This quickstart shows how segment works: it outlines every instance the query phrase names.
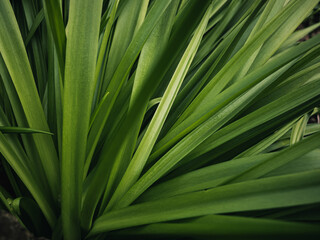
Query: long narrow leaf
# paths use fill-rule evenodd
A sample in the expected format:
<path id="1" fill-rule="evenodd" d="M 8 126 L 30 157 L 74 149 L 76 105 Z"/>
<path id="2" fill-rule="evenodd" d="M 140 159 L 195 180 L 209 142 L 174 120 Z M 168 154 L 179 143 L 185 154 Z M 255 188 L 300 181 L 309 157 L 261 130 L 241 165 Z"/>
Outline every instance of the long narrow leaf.
<path id="1" fill-rule="evenodd" d="M 0 2 L 0 50 L 7 67 L 20 100 L 27 120 L 30 128 L 48 131 L 48 127 L 35 84 L 33 76 L 24 45 L 14 14 L 9 1 L 5 0 Z M 57 197 L 60 187 L 60 176 L 59 165 L 55 148 L 51 137 L 38 134 L 39 135 L 32 135 L 38 150 L 53 196 Z"/>
<path id="2" fill-rule="evenodd" d="M 66 239 L 80 239 L 80 220 L 79 220 L 81 204 L 83 170 L 86 153 L 87 135 L 89 127 L 91 111 L 91 105 L 93 97 L 94 87 L 94 77 L 98 47 L 99 22 L 102 5 L 102 0 L 91 2 L 85 0 L 77 1 L 75 0 L 70 2 L 68 43 L 66 49 L 66 60 L 64 86 L 63 123 L 62 144 L 62 164 L 61 168 L 62 174 L 62 190 L 61 194 L 62 222 L 64 235 Z"/>
<path id="3" fill-rule="evenodd" d="M 320 194 L 314 194 L 320 192 L 320 180 L 318 177 L 320 170 L 315 171 L 257 180 L 234 184 L 197 192 L 146 203 L 139 204 L 111 212 L 104 215 L 97 219 L 90 233 L 92 235 L 106 231 L 152 223 L 212 214 L 237 212 L 282 207 L 287 207 L 320 202 Z"/>
<path id="4" fill-rule="evenodd" d="M 181 59 L 179 64 L 162 98 L 158 108 L 151 121 L 145 134 L 128 167 L 126 172 L 120 182 L 106 210 L 108 209 L 125 194 L 125 193 L 135 182 L 138 178 L 145 164 L 155 142 L 158 136 L 175 98 L 177 94 L 188 69 L 189 68 L 194 57 L 208 22 L 210 16 L 212 5 L 210 5 L 201 22 L 196 30 L 192 39 L 189 44 L 189 45 Z"/>

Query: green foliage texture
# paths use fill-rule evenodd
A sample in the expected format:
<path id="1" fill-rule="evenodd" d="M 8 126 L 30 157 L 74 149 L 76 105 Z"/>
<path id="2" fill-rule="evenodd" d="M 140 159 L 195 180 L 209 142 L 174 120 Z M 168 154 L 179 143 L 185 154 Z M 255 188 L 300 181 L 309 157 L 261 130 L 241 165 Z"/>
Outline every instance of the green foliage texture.
<path id="1" fill-rule="evenodd" d="M 1 162 L 0 207 L 14 214 L 23 225 L 38 236 L 46 236 L 53 240 L 154 239 L 261 239 L 320 239 L 320 131 L 319 116 L 320 92 L 320 35 L 310 34 L 319 28 L 320 24 L 313 21 L 308 27 L 298 28 L 305 20 L 313 19 L 319 8 L 319 0 L 61 0 L 0 0 L 0 158 Z M 307 35 L 314 36 L 305 41 L 300 40 Z"/>

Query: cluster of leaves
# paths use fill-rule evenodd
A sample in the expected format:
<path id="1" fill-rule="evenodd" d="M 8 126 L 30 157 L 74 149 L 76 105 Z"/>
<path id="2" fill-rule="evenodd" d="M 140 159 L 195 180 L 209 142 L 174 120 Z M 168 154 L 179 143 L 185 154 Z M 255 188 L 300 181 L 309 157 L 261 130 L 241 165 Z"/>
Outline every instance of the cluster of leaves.
<path id="1" fill-rule="evenodd" d="M 178 238 L 187 236 L 204 238 L 242 236 L 251 237 L 262 236 L 319 236 L 320 178 L 320 125 L 307 123 L 310 117 L 317 114 L 320 101 L 320 35 L 299 44 L 300 39 L 320 26 L 316 23 L 302 30 L 295 29 L 312 14 L 319 0 L 275 0 L 261 1 L 239 0 L 109 0 L 0 0 L 0 139 L 1 167 L 12 187 L 0 188 L 1 207 L 8 209 L 36 234 L 49 236 L 53 239 L 117 239 L 135 236 L 141 239 L 151 236 Z"/>

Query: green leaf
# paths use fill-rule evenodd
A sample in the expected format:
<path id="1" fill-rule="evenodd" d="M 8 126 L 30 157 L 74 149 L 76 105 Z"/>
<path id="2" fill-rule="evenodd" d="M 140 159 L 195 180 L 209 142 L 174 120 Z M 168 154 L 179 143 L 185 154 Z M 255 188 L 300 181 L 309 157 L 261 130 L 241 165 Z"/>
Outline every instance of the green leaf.
<path id="1" fill-rule="evenodd" d="M 320 102 L 320 35 L 312 34 L 319 26 L 316 18 L 319 11 L 319 0 L 219 1 L 176 0 L 172 1 L 106 0 L 27 0 L 19 1 L 1 0 L 0 8 L 0 175 L 6 182 L 0 186 L 0 208 L 7 209 L 34 233 L 54 240 L 150 238 L 167 239 L 232 239 L 237 237 L 245 239 L 299 239 L 305 237 L 318 239 L 320 235 L 317 224 L 320 220 L 320 179 L 320 125 L 307 123 L 309 116 L 318 115 Z M 307 22 L 311 26 L 300 30 L 299 24 Z M 306 34 L 310 35 L 306 42 L 299 41 Z"/>
<path id="2" fill-rule="evenodd" d="M 103 73 L 105 69 L 102 69 L 103 64 L 104 64 L 107 53 L 106 51 L 111 33 L 111 29 L 114 23 L 116 14 L 120 0 L 116 0 L 113 4 L 109 19 L 108 20 L 105 31 L 104 31 L 101 44 L 99 50 L 97 61 L 95 74 L 95 78 L 94 80 L 96 85 L 99 83 L 99 88 L 97 89 L 100 90 L 101 82 L 104 80 L 102 79 L 104 75 Z M 103 99 L 95 99 L 100 97 L 96 95 L 100 94 L 98 90 L 98 93 L 96 93 L 95 98 L 94 100 L 98 101 L 100 100 L 99 106 L 100 106 L 102 101 L 103 103 L 105 95 L 101 98 Z M 104 68 L 106 68 L 105 65 Z M 100 80 L 99 78 L 100 75 Z"/>
<path id="3" fill-rule="evenodd" d="M 102 0 L 91 2 L 84 0 L 79 1 L 70 1 L 70 8 L 68 26 L 68 40 L 66 48 L 66 60 L 64 82 L 63 118 L 62 147 L 61 177 L 62 187 L 61 193 L 62 227 L 65 239 L 80 239 L 80 216 L 83 170 L 86 155 L 87 137 L 89 128 L 92 102 L 94 91 L 94 78 L 98 48 L 98 43 L 100 14 L 102 9 Z"/>
<path id="4" fill-rule="evenodd" d="M 261 82 L 223 108 L 201 125 L 185 137 L 150 168 L 124 196 L 117 204 L 120 207 L 128 206 L 130 204 L 152 184 L 170 170 L 193 150 L 212 135 L 215 132 L 226 122 L 230 120 L 234 116 L 260 93 L 262 89 L 263 89 L 270 84 L 270 79 Z"/>
<path id="5" fill-rule="evenodd" d="M 124 121 L 120 126 L 120 131 L 113 140 L 110 146 L 111 151 L 110 155 L 114 155 L 115 159 L 112 167 L 100 209 L 100 212 L 106 208 L 107 202 L 111 196 L 110 191 L 112 189 L 119 183 L 128 166 L 129 160 L 132 156 L 134 147 L 136 146 L 135 140 L 138 136 L 139 131 L 144 117 L 145 117 L 146 105 L 157 84 L 154 80 L 152 88 L 149 81 L 150 76 L 158 65 L 167 44 L 170 34 L 178 2 L 174 2 L 169 5 L 159 21 L 151 33 L 148 39 L 142 48 L 135 75 L 133 80 L 133 84 L 130 99 L 128 106 L 127 115 Z M 143 92 L 148 92 L 148 94 L 140 94 Z"/>
<path id="6" fill-rule="evenodd" d="M 216 164 L 196 170 L 158 184 L 150 188 L 137 199 L 138 203 L 142 202 L 153 201 L 159 199 L 166 198 L 182 194 L 216 187 L 234 178 L 238 172 L 244 172 L 264 162 L 277 156 L 276 152 L 275 153 L 262 154 L 254 156 L 239 158 Z M 317 149 L 303 156 L 295 158 L 292 162 L 286 163 L 280 167 L 273 170 L 262 177 L 276 176 L 313 170 L 320 168 L 320 162 L 319 149 Z"/>
<path id="7" fill-rule="evenodd" d="M 129 227 L 159 222 L 193 217 L 211 214 L 227 213 L 267 209 L 272 208 L 295 206 L 320 202 L 320 195 L 315 193 L 320 190 L 320 181 L 318 177 L 320 170 L 317 170 L 308 172 L 277 177 L 273 177 L 234 184 L 182 195 L 156 201 L 139 204 L 111 212 L 107 213 L 96 220 L 90 233 L 90 236 L 103 232 Z"/>
<path id="8" fill-rule="evenodd" d="M 296 143 L 302 139 L 304 135 L 306 126 L 310 115 L 306 114 L 302 117 L 301 117 L 293 127 L 292 129 L 290 141 L 290 145 L 292 145 Z"/>
<path id="9" fill-rule="evenodd" d="M 53 135 L 52 133 L 45 131 L 28 128 L 16 127 L 14 127 L 0 126 L 0 131 L 3 133 L 14 133 L 23 134 L 36 133 L 40 133 L 44 134 Z"/>
<path id="10" fill-rule="evenodd" d="M 89 157 L 92 156 L 94 150 L 97 145 L 105 124 L 108 119 L 111 110 L 123 84 L 134 62 L 138 56 L 141 50 L 143 45 L 147 39 L 161 16 L 171 1 L 161 1 L 154 5 L 152 9 L 149 13 L 147 19 L 143 25 L 139 28 L 140 34 L 136 34 L 134 39 L 133 39 L 121 61 L 116 69 L 114 74 L 106 91 L 109 92 L 109 97 L 100 106 L 100 111 L 97 111 L 96 118 L 91 127 L 88 138 L 88 145 L 90 148 L 88 149 Z"/>
<path id="11" fill-rule="evenodd" d="M 106 74 L 103 79 L 101 88 L 100 97 L 101 98 L 107 90 L 108 85 L 116 70 L 118 66 L 125 54 L 129 45 L 133 39 L 135 33 L 139 28 L 141 23 L 145 17 L 148 4 L 150 0 L 134 0 L 130 1 L 124 2 L 124 6 L 118 18 L 112 43 L 110 50 L 108 62 L 106 68 Z"/>
<path id="12" fill-rule="evenodd" d="M 158 142 L 153 151 L 150 161 L 154 160 L 166 151 L 176 142 L 211 116 L 215 114 L 222 107 L 229 103 L 241 94 L 256 84 L 263 79 L 267 77 L 271 78 L 275 81 L 278 75 L 277 70 L 282 74 L 280 68 L 291 61 L 298 56 L 306 52 L 314 47 L 313 51 L 319 51 L 319 46 L 318 48 L 320 38 L 315 38 L 310 42 L 306 42 L 297 46 L 297 48 L 290 49 L 272 58 L 269 62 L 247 75 L 242 80 L 234 84 L 217 96 L 214 101 L 203 102 L 200 107 L 206 110 L 204 115 L 193 114 L 183 121 L 177 126 L 173 126 L 166 136 Z"/>
<path id="13" fill-rule="evenodd" d="M 11 203 L 11 206 L 16 213 L 19 218 L 25 223 L 27 228 L 31 230 L 32 230 L 32 232 L 38 235 L 43 235 L 47 234 L 50 230 L 50 228 L 43 215 L 39 207 L 32 199 L 24 197 L 14 199 Z"/>
<path id="14" fill-rule="evenodd" d="M 14 192 L 15 196 L 22 196 L 22 194 L 19 186 L 18 183 L 16 175 L 15 175 L 13 170 L 5 159 L 1 159 L 1 164 L 6 174 Z"/>
<path id="15" fill-rule="evenodd" d="M 47 189 L 49 190 L 50 189 L 46 180 L 43 169 L 42 168 L 41 163 L 37 156 L 33 151 L 35 151 L 33 147 L 32 135 L 28 134 L 22 134 L 21 137 L 23 141 L 21 142 L 19 138 L 20 137 L 15 134 L 7 134 L 5 137 L 11 145 L 12 146 L 14 146 L 15 153 L 28 164 L 28 167 L 31 172 L 34 176 L 39 177 L 38 181 L 39 181 L 45 184 Z M 5 114 L 2 109 L 1 107 L 0 110 L 0 125 L 4 125 L 6 126 L 10 125 L 10 124 Z M 13 105 L 19 109 L 19 114 L 15 115 L 19 120 L 20 109 L 22 113 L 22 109 L 18 107 L 20 106 L 18 106 Z M 15 102 L 14 100 L 13 103 L 19 103 L 19 101 Z M 4 165 L 5 170 L 6 169 L 6 165 Z M 10 174 L 8 177 L 10 178 Z M 24 121 L 21 122 L 25 123 Z"/>
<path id="16" fill-rule="evenodd" d="M 320 83 L 318 79 L 318 81 L 311 83 L 307 84 L 291 93 L 283 96 L 276 100 L 249 114 L 227 126 L 223 128 L 209 138 L 200 146 L 196 149 L 187 157 L 189 160 L 208 152 L 226 142 L 240 135 L 245 132 L 273 119 L 275 119 L 283 114 L 288 113 L 298 106 L 309 101 L 313 98 L 316 98 L 317 94 L 316 91 L 310 91 Z M 266 111 L 269 114 L 265 114 Z"/>
<path id="17" fill-rule="evenodd" d="M 11 208 L 6 196 L 5 191 L 0 185 L 0 199 L 2 203 L 6 208 L 8 211 L 11 211 Z"/>
<path id="18" fill-rule="evenodd" d="M 51 33 L 54 40 L 55 45 L 57 53 L 59 64 L 61 74 L 63 75 L 65 65 L 66 45 L 66 37 L 65 28 L 62 16 L 61 6 L 59 1 L 57 0 L 42 0 L 43 5 L 44 7 L 44 11 L 48 29 Z"/>
<path id="19" fill-rule="evenodd" d="M 33 76 L 24 45 L 12 8 L 9 1 L 5 0 L 0 2 L 0 51 L 7 67 L 20 100 L 25 116 L 30 128 L 44 131 L 48 131 L 48 126 L 46 120 L 35 84 Z M 53 142 L 51 136 L 41 134 L 37 134 L 33 136 L 36 147 L 36 151 L 39 153 L 43 168 L 53 196 L 57 197 L 60 187 L 60 177 L 59 164 Z"/>
<path id="20" fill-rule="evenodd" d="M 2 133 L 0 133 L 0 152 L 8 162 L 26 186 L 35 199 L 45 216 L 52 229 L 56 220 L 56 216 L 54 206 L 52 199 L 48 198 L 48 191 L 45 187 L 42 182 L 36 181 L 38 180 L 36 176 L 32 175 L 27 165 L 26 165 L 28 161 L 22 156 L 18 155 L 15 151 L 15 147 L 10 144 Z"/>
<path id="21" fill-rule="evenodd" d="M 239 70 L 241 69 L 242 65 L 237 63 L 244 61 L 250 57 L 280 26 L 282 26 L 284 21 L 289 18 L 304 16 L 316 5 L 317 1 L 309 1 L 307 6 L 304 1 L 297 0 L 289 3 L 286 7 L 282 9 L 276 17 L 262 28 L 251 40 L 232 57 L 219 73 L 215 75 L 213 79 L 210 82 L 202 91 L 188 108 L 187 112 L 183 115 L 189 116 L 192 112 L 192 115 L 203 115 L 208 109 L 208 103 L 213 102 L 213 100 L 227 85 Z M 230 68 L 233 71 L 229 71 Z"/>
<path id="22" fill-rule="evenodd" d="M 111 110 L 123 84 L 131 68 L 147 39 L 165 11 L 170 3 L 170 1 L 156 1 L 150 10 L 144 22 L 141 26 L 128 48 L 117 69 L 108 87 L 109 96 L 95 118 L 100 120 L 93 124 L 89 134 L 88 143 L 97 142 L 108 118 Z M 93 183 L 85 194 L 84 199 L 82 216 L 83 228 L 88 229 L 96 206 L 100 197 L 103 192 L 107 180 L 105 177 L 105 172 L 103 169 L 109 168 L 110 161 L 106 161 L 110 158 L 106 157 L 106 152 L 102 152 L 99 158 L 103 158 L 98 164 L 99 168 L 94 175 L 94 181 L 97 183 Z M 117 144 L 115 149 L 108 147 L 105 151 L 111 150 L 115 151 L 119 149 L 118 141 L 111 141 Z M 118 138 L 123 135 L 117 133 Z M 114 156 L 117 154 L 112 154 L 110 155 Z"/>
<path id="23" fill-rule="evenodd" d="M 157 105 L 161 102 L 161 98 L 156 98 L 151 100 L 150 100 L 148 105 L 147 110 L 148 111 L 153 107 Z"/>
<path id="24" fill-rule="evenodd" d="M 250 169 L 250 167 L 255 166 L 265 160 L 275 155 L 274 152 L 270 154 L 265 154 L 237 159 L 227 161 L 227 162 L 216 164 L 193 171 L 187 173 L 177 177 L 161 183 L 151 187 L 138 198 L 136 202 L 142 202 L 158 200 L 158 199 L 170 197 L 186 193 L 202 190 L 219 186 L 227 180 L 231 178 L 240 171 L 244 171 Z"/>
<path id="25" fill-rule="evenodd" d="M 41 43 L 39 38 L 32 38 L 30 46 L 33 51 L 29 53 L 30 57 L 29 58 L 30 63 L 34 71 L 40 98 L 43 99 L 44 94 L 45 90 L 46 80 L 45 81 L 46 75 L 46 67 L 44 57 L 44 52 L 42 48 Z M 29 32 L 27 38 L 31 36 L 29 31 L 34 31 L 35 25 L 40 24 L 42 20 L 44 16 L 43 9 L 37 16 L 37 12 L 34 2 L 29 0 L 21 2 L 24 10 L 24 14 L 26 17 L 26 21 L 28 28 Z M 37 34 L 39 34 L 39 30 Z"/>
<path id="26" fill-rule="evenodd" d="M 278 51 L 279 52 L 283 51 L 284 49 L 288 48 L 293 45 L 297 43 L 297 41 L 298 41 L 319 27 L 320 27 L 320 23 L 318 23 L 313 25 L 312 25 L 303 29 L 296 31 L 293 33 L 291 35 L 281 46 Z"/>
<path id="27" fill-rule="evenodd" d="M 211 13 L 212 5 L 210 5 L 194 34 L 177 67 L 156 111 L 149 125 L 147 130 L 136 151 L 126 171 L 114 193 L 106 209 L 107 210 L 111 208 L 128 190 L 138 179 L 155 143 L 156 140 L 164 123 L 182 83 L 198 48 L 208 22 Z"/>
<path id="28" fill-rule="evenodd" d="M 238 155 L 237 158 L 250 156 L 259 154 L 260 153 L 271 145 L 279 139 L 291 129 L 292 129 L 292 125 L 297 121 L 295 120 L 294 120 L 275 132 L 275 133 L 268 137 L 263 139 L 263 140 L 245 151 Z"/>
<path id="29" fill-rule="evenodd" d="M 252 179 L 258 178 L 270 172 L 275 169 L 280 167 L 301 156 L 319 147 L 320 145 L 320 132 L 313 135 L 296 144 L 291 147 L 277 153 L 276 155 L 269 158 L 264 161 L 256 166 L 255 166 L 248 170 L 241 173 L 232 179 L 226 182 L 235 182 L 244 181 Z"/>
<path id="30" fill-rule="evenodd" d="M 237 238 L 241 237 L 247 239 L 277 239 L 290 238 L 295 239 L 298 237 L 303 238 L 307 236 L 313 239 L 315 236 L 320 234 L 318 226 L 314 224 L 291 222 L 275 220 L 244 217 L 216 215 L 208 215 L 188 222 L 172 223 L 164 223 L 152 224 L 145 226 L 111 233 L 111 236 L 119 236 L 130 237 L 135 236 L 141 239 L 146 239 L 150 237 L 157 239 L 168 238 L 182 239 L 185 237 L 192 237 L 204 239 L 210 239 L 214 238 L 225 239 Z"/>
<path id="31" fill-rule="evenodd" d="M 320 149 L 316 149 L 302 156 L 297 158 L 294 160 L 275 169 L 263 176 L 263 177 L 278 176 L 286 174 L 297 173 L 305 171 L 308 171 L 320 168 L 320 157 L 319 152 L 320 154 Z"/>
<path id="32" fill-rule="evenodd" d="M 25 41 L 24 41 L 26 46 L 28 45 L 31 39 L 34 35 L 39 26 L 43 20 L 44 18 L 44 11 L 42 8 L 41 10 L 37 15 L 33 23 Z"/>

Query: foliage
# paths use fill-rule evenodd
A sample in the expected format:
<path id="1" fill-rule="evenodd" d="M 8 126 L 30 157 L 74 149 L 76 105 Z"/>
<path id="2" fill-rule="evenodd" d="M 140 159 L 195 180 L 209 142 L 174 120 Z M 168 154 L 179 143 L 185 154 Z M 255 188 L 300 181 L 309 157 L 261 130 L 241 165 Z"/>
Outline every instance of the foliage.
<path id="1" fill-rule="evenodd" d="M 320 101 L 320 34 L 302 42 L 298 41 L 319 27 L 319 22 L 298 31 L 300 23 L 313 16 L 319 0 L 271 0 L 265 1 L 231 0 L 198 1 L 194 0 L 93 0 L 0 0 L 0 146 L 2 179 L 10 181 L 10 187 L 1 182 L 0 191 L 1 206 L 15 215 L 34 233 L 55 239 L 126 239 L 130 237 L 148 238 L 152 236 L 161 239 L 190 237 L 194 238 L 231 237 L 240 236 L 248 238 L 319 236 L 320 172 L 320 124 L 308 123 L 308 119 L 317 114 Z"/>

